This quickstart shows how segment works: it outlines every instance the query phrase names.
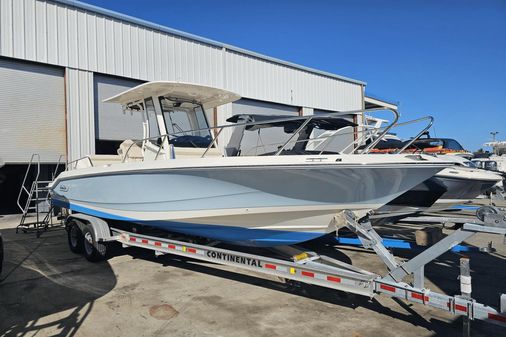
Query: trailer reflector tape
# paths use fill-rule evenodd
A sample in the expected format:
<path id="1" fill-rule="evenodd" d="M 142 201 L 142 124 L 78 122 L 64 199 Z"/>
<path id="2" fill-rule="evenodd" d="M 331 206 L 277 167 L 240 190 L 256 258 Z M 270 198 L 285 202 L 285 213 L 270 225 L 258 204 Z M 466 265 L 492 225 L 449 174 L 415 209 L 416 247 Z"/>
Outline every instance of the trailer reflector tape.
<path id="1" fill-rule="evenodd" d="M 130 237 L 129 240 L 133 242 L 137 241 L 136 240 L 136 238 L 134 237 Z"/>
<path id="2" fill-rule="evenodd" d="M 380 287 L 381 289 L 391 292 L 395 293 L 395 287 L 384 284 L 381 284 Z"/>
<path id="3" fill-rule="evenodd" d="M 271 264 L 266 264 L 268 263 L 264 264 L 264 267 L 270 269 L 276 270 L 277 269 L 275 265 Z"/>
<path id="4" fill-rule="evenodd" d="M 142 238 L 141 243 L 146 244 L 148 244 L 148 240 L 147 239 L 143 239 Z"/>
<path id="5" fill-rule="evenodd" d="M 300 273 L 304 276 L 314 278 L 315 276 L 315 274 L 313 272 L 303 271 Z"/>
<path id="6" fill-rule="evenodd" d="M 176 249 L 176 246 L 172 244 L 168 244 L 168 248 L 171 249 Z"/>
<path id="7" fill-rule="evenodd" d="M 488 318 L 494 320 L 501 322 L 506 323 L 506 316 L 490 313 L 488 313 Z"/>
<path id="8" fill-rule="evenodd" d="M 196 254 L 195 253 L 197 252 L 195 248 L 187 248 L 187 252 L 192 253 Z"/>
<path id="9" fill-rule="evenodd" d="M 327 280 L 332 282 L 341 283 L 341 278 L 332 276 L 327 276 Z"/>
<path id="10" fill-rule="evenodd" d="M 429 297 L 428 296 L 424 296 L 423 294 L 412 292 L 411 295 L 411 297 L 425 302 L 429 301 Z"/>
<path id="11" fill-rule="evenodd" d="M 161 246 L 161 242 L 155 241 L 154 244 L 156 246 Z"/>
<path id="12" fill-rule="evenodd" d="M 462 305 L 456 304 L 455 305 L 455 309 L 463 312 L 467 312 L 467 307 Z"/>
<path id="13" fill-rule="evenodd" d="M 291 274 L 293 275 L 296 274 L 296 269 L 292 267 L 291 266 L 289 271 L 290 273 Z"/>

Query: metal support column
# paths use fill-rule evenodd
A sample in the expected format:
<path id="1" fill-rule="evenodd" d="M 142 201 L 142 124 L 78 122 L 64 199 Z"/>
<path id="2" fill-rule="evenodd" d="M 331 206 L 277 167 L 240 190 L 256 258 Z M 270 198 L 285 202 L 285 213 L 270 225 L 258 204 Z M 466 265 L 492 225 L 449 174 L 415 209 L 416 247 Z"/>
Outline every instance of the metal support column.
<path id="1" fill-rule="evenodd" d="M 471 295 L 472 291 L 470 269 L 470 265 L 469 258 L 465 257 L 460 259 L 460 281 L 461 295 L 463 299 L 472 300 Z M 463 316 L 463 337 L 470 337 L 471 335 L 470 329 L 471 323 L 469 316 Z"/>

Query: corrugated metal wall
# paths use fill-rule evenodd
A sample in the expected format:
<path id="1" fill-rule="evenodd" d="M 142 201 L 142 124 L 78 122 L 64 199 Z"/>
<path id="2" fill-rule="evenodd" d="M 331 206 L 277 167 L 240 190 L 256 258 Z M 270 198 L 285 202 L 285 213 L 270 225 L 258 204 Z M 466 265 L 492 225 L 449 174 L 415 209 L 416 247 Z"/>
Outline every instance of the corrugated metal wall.
<path id="1" fill-rule="evenodd" d="M 351 110 L 361 107 L 361 85 L 295 68 L 250 55 L 154 30 L 106 16 L 55 2 L 38 0 L 0 0 L 0 55 L 47 63 L 90 71 L 143 80 L 171 80 L 200 83 L 236 91 L 245 97 L 293 105 L 333 110 Z"/>
<path id="2" fill-rule="evenodd" d="M 48 1 L 26 0 L 0 0 L 0 55 L 53 64 L 90 71 L 144 80 L 173 80 L 198 83 L 222 87 L 223 72 L 222 49 L 180 37 L 166 34 L 91 12 L 85 11 L 61 4 Z"/>
<path id="3" fill-rule="evenodd" d="M 67 97 L 73 98 L 67 100 L 67 121 L 68 157 L 69 161 L 74 160 L 86 155 L 95 153 L 95 134 L 94 111 L 93 82 L 93 73 L 74 69 L 67 69 L 66 76 L 66 91 Z"/>
<path id="4" fill-rule="evenodd" d="M 360 109 L 362 105 L 362 84 L 314 72 L 247 52 L 241 52 L 238 48 L 215 45 L 180 35 L 170 33 L 94 11 L 59 2 L 39 0 L 0 0 L 0 55 L 62 66 L 70 68 L 67 99 L 69 122 L 85 121 L 83 125 L 69 125 L 69 138 L 72 142 L 77 141 L 76 134 L 81 133 L 83 144 L 71 144 L 72 148 L 84 150 L 94 148 L 89 141 L 93 135 L 93 126 L 89 135 L 84 136 L 83 129 L 92 117 L 81 115 L 89 108 L 77 107 L 81 103 L 89 104 L 93 94 L 92 72 L 96 72 L 146 81 L 155 80 L 171 80 L 196 83 L 219 87 L 235 91 L 244 97 L 290 105 L 338 111 Z M 89 89 L 84 89 L 83 85 L 89 85 Z"/>
<path id="5" fill-rule="evenodd" d="M 252 56 L 230 51 L 226 52 L 226 89 L 237 92 L 246 97 L 253 97 L 257 99 L 304 107 L 309 107 L 337 111 L 356 110 L 361 108 L 361 86 L 347 82 L 278 64 Z"/>

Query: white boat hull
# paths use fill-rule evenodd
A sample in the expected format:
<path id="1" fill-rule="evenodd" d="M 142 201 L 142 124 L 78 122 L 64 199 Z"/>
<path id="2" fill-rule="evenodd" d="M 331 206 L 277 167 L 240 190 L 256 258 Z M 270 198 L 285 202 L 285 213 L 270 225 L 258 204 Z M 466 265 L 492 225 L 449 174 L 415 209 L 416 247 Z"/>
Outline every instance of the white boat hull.
<path id="1" fill-rule="evenodd" d="M 182 160 L 120 164 L 108 167 L 84 169 L 63 174 L 52 185 L 53 203 L 73 210 L 108 219 L 126 221 L 161 228 L 166 230 L 248 245 L 268 245 L 291 244 L 317 237 L 334 230 L 330 224 L 338 211 L 345 209 L 358 210 L 378 208 L 444 168 L 440 163 L 434 163 L 405 161 L 392 166 L 377 160 L 373 162 L 360 162 L 360 155 L 344 157 L 340 156 L 319 157 L 317 162 L 311 156 L 247 158 L 222 158 L 199 160 Z"/>

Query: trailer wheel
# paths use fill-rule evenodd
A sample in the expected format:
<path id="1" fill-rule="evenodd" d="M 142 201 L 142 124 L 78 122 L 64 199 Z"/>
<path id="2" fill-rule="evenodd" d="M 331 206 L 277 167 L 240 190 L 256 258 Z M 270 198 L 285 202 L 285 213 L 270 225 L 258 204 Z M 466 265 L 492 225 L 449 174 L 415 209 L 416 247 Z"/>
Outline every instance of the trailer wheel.
<path id="1" fill-rule="evenodd" d="M 107 246 L 103 243 L 99 243 L 94 240 L 93 234 L 90 228 L 86 227 L 83 231 L 84 254 L 86 259 L 91 262 L 96 262 L 104 260 L 106 257 L 107 250 Z"/>
<path id="2" fill-rule="evenodd" d="M 67 230 L 67 234 L 69 247 L 71 251 L 77 254 L 81 254 L 83 251 L 83 245 L 84 243 L 83 234 L 80 228 L 76 222 L 75 221 L 71 221 L 68 225 Z"/>
<path id="3" fill-rule="evenodd" d="M 480 207 L 476 212 L 476 215 L 479 220 L 484 221 L 485 221 L 485 218 L 489 215 L 493 215 L 498 214 L 498 210 L 494 207 L 490 206 L 482 206 L 484 207 Z"/>

